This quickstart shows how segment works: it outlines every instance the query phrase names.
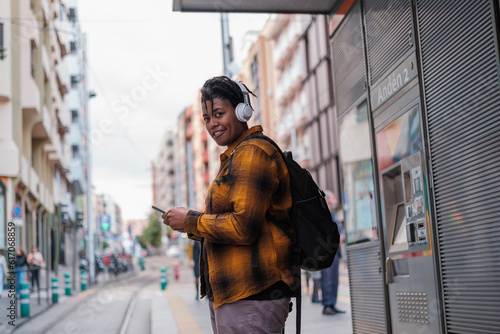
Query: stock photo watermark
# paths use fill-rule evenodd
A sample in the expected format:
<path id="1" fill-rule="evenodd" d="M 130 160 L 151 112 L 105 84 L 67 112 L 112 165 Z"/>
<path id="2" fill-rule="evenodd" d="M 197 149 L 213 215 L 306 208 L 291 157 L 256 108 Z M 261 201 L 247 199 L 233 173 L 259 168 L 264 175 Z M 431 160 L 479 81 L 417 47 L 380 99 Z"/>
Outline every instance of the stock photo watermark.
<path id="1" fill-rule="evenodd" d="M 9 303 L 7 308 L 7 312 L 8 324 L 11 326 L 15 326 L 17 314 L 16 287 L 16 274 L 15 270 L 16 262 L 15 264 L 16 254 L 15 252 L 16 248 L 16 231 L 14 222 L 9 222 L 7 228 L 7 259 L 8 275 L 6 280 L 8 284 L 8 295 Z"/>
<path id="2" fill-rule="evenodd" d="M 145 68 L 146 74 L 142 79 L 142 81 L 131 89 L 129 93 L 122 93 L 119 98 L 116 98 L 111 105 L 111 112 L 117 117 L 120 122 L 124 121 L 130 117 L 131 111 L 138 108 L 141 102 L 145 101 L 152 91 L 158 89 L 165 80 L 170 76 L 169 72 L 164 71 L 157 65 L 153 69 L 150 65 Z M 116 122 L 111 118 L 107 117 L 100 120 L 98 127 L 91 130 L 90 139 L 91 143 L 96 146 L 102 143 L 106 134 L 112 133 L 116 128 Z"/>

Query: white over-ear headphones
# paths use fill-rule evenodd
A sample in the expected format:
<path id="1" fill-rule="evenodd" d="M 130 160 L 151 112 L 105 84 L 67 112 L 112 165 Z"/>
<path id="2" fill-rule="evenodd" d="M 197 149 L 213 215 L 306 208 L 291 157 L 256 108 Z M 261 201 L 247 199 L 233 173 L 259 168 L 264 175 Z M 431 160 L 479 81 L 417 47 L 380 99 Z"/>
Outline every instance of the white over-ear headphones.
<path id="1" fill-rule="evenodd" d="M 250 106 L 249 99 L 249 94 L 245 86 L 239 82 L 234 81 L 239 85 L 239 86 L 243 94 L 244 100 L 244 102 L 240 103 L 236 106 L 235 111 L 237 119 L 241 122 L 246 122 L 252 117 L 253 111 L 252 107 Z"/>

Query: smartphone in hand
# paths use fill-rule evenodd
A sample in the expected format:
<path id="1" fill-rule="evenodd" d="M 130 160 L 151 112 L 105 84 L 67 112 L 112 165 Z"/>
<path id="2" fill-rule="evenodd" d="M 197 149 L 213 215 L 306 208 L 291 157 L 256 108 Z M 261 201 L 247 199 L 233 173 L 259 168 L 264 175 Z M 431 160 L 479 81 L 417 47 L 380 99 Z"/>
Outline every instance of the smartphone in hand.
<path id="1" fill-rule="evenodd" d="M 152 206 L 152 208 L 158 211 L 163 214 L 165 213 L 165 211 L 155 206 Z"/>

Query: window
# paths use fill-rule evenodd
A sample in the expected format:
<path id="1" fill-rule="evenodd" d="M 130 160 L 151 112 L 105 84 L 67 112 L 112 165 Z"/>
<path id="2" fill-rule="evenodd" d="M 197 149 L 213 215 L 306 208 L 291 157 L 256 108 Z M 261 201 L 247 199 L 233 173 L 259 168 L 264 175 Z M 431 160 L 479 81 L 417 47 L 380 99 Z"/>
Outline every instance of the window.
<path id="1" fill-rule="evenodd" d="M 367 115 L 368 111 L 366 101 L 362 104 L 346 113 L 339 120 L 339 136 L 342 166 L 343 172 L 343 190 L 344 226 L 346 231 L 348 244 L 358 243 L 378 239 L 377 224 L 375 211 L 374 180 L 373 167 L 371 157 L 369 130 L 369 125 Z M 361 114 L 366 116 L 359 117 Z"/>
<path id="2" fill-rule="evenodd" d="M 251 67 L 252 83 L 256 86 L 258 86 L 258 60 L 256 55 L 251 65 Z"/>
<path id="3" fill-rule="evenodd" d="M 31 74 L 34 79 L 35 77 L 35 43 L 32 39 L 31 41 L 30 59 L 30 64 Z"/>
<path id="4" fill-rule="evenodd" d="M 79 147 L 76 145 L 72 145 L 72 157 L 75 158 L 79 155 Z"/>
<path id="5" fill-rule="evenodd" d="M 59 17 L 61 21 L 65 18 L 65 8 L 63 4 L 61 3 L 60 2 L 59 11 Z"/>
<path id="6" fill-rule="evenodd" d="M 82 77 L 78 76 L 72 75 L 71 78 L 71 87 L 73 88 L 80 82 L 81 78 Z"/>
<path id="7" fill-rule="evenodd" d="M 75 41 L 70 41 L 70 52 L 72 53 L 76 51 L 77 50 L 76 43 Z"/>
<path id="8" fill-rule="evenodd" d="M 71 110 L 72 119 L 72 123 L 74 123 L 78 122 L 79 115 L 78 114 L 78 110 Z"/>
<path id="9" fill-rule="evenodd" d="M 69 8 L 69 12 L 68 16 L 69 20 L 74 21 L 76 20 L 76 9 L 74 8 Z"/>
<path id="10" fill-rule="evenodd" d="M 4 54 L 5 48 L 4 50 L 3 39 L 3 23 L 0 23 L 0 60 L 3 60 L 5 56 Z"/>

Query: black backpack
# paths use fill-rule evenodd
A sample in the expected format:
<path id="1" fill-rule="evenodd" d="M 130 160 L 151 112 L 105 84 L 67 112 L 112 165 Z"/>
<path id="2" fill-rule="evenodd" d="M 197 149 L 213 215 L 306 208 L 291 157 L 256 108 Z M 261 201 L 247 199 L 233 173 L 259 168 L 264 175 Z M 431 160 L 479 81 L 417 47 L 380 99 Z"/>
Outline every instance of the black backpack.
<path id="1" fill-rule="evenodd" d="M 258 133 L 247 137 L 241 142 L 254 138 L 261 138 L 273 144 L 280 152 L 288 169 L 292 199 L 292 206 L 290 216 L 294 229 L 290 234 L 288 221 L 280 221 L 267 212 L 266 217 L 281 229 L 291 240 L 294 246 L 294 267 L 295 285 L 292 291 L 293 295 L 297 300 L 297 310 L 296 325 L 297 333 L 300 333 L 301 321 L 301 274 L 300 269 L 311 271 L 316 271 L 328 268 L 332 265 L 337 251 L 339 247 L 340 237 L 337 225 L 333 220 L 325 199 L 325 193 L 319 188 L 309 172 L 303 168 L 294 160 L 291 152 L 283 152 L 273 140 L 262 134 Z M 231 170 L 232 160 L 236 147 L 231 154 L 228 167 L 228 173 L 215 181 L 219 184 L 229 179 Z M 258 267 L 256 243 L 252 248 L 252 267 Z"/>
<path id="2" fill-rule="evenodd" d="M 290 216 L 295 231 L 290 234 L 288 221 L 280 221 L 267 212 L 266 217 L 276 225 L 290 238 L 294 245 L 294 264 L 302 269 L 310 271 L 316 271 L 328 268 L 332 265 L 339 246 L 339 232 L 336 224 L 333 220 L 325 199 L 325 193 L 319 188 L 309 172 L 303 168 L 294 160 L 291 152 L 282 152 L 278 145 L 270 138 L 259 133 L 246 138 L 241 142 L 254 138 L 264 139 L 272 144 L 280 151 L 289 172 L 292 206 Z M 231 154 L 228 169 L 228 173 L 215 182 L 219 183 L 227 180 L 230 176 L 233 155 L 236 147 Z M 256 266 L 253 260 L 251 265 Z"/>

